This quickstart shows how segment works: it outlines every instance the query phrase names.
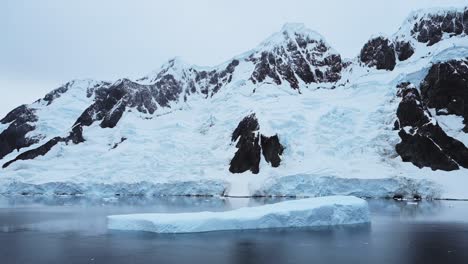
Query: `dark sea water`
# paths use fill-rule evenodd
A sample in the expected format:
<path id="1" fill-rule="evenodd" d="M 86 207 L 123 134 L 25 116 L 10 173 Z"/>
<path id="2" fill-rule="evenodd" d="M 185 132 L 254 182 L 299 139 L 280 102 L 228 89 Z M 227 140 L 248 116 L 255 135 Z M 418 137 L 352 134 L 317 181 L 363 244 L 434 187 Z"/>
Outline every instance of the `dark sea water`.
<path id="1" fill-rule="evenodd" d="M 283 229 L 230 231 L 173 235 L 138 232 L 111 231 L 106 229 L 106 216 L 110 214 L 120 214 L 150 212 L 220 211 L 275 202 L 280 200 L 235 198 L 231 199 L 170 197 L 152 199 L 130 198 L 97 200 L 81 198 L 0 197 L 0 263 L 216 263 L 371 263 L 375 264 L 390 263 L 468 263 L 468 202 L 458 201 L 424 201 L 417 204 L 387 200 L 369 200 L 372 216 L 372 224 L 320 228 Z"/>

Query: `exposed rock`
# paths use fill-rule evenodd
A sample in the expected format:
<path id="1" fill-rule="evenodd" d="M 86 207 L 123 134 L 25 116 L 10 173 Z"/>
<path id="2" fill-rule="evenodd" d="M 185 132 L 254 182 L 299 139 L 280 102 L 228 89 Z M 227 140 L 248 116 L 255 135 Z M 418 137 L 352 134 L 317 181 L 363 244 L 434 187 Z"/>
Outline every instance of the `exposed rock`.
<path id="1" fill-rule="evenodd" d="M 188 95 L 198 93 L 202 94 L 206 97 L 212 96 L 218 92 L 224 86 L 231 82 L 233 74 L 240 61 L 236 59 L 231 60 L 226 66 L 225 68 L 214 68 L 211 70 L 202 70 L 192 66 L 187 65 L 179 59 L 176 58 L 171 60 L 163 66 L 159 73 L 155 76 L 149 76 L 136 80 L 139 81 L 145 81 L 151 84 L 159 83 L 159 87 L 166 82 L 166 86 L 173 86 L 175 85 L 168 82 L 175 82 L 184 93 L 184 100 L 186 100 Z"/>
<path id="2" fill-rule="evenodd" d="M 362 49 L 360 53 L 360 59 L 363 63 L 369 67 L 374 67 L 374 66 L 378 69 L 393 70 L 396 64 L 395 48 L 393 43 L 388 39 L 384 37 L 380 36 L 372 39 L 367 42 Z"/>
<path id="3" fill-rule="evenodd" d="M 468 34 L 468 7 L 465 7 L 462 20 L 463 22 L 464 31 L 467 36 Z"/>
<path id="4" fill-rule="evenodd" d="M 334 82 L 340 79 L 342 66 L 341 56 L 333 51 L 319 36 L 311 37 L 312 33 L 306 31 L 302 25 L 286 25 L 281 32 L 272 37 L 273 40 L 267 41 L 264 48 L 253 54 L 247 59 L 255 64 L 255 68 L 250 79 L 255 83 L 264 82 L 268 76 L 274 83 L 278 85 L 285 81 L 294 89 L 298 89 L 300 81 L 307 84 L 311 83 Z"/>
<path id="5" fill-rule="evenodd" d="M 178 100 L 183 88 L 178 81 L 171 75 L 166 75 L 154 84 L 150 85 L 144 85 L 124 79 L 109 87 L 102 88 L 95 91 L 96 97 L 95 102 L 83 112 L 74 125 L 90 126 L 94 121 L 101 121 L 100 126 L 103 128 L 114 128 L 127 108 L 136 108 L 139 112 L 152 114 L 157 110 L 159 106 L 164 107 L 169 107 L 169 103 Z"/>
<path id="6" fill-rule="evenodd" d="M 425 105 L 430 108 L 435 108 L 437 112 L 443 112 L 446 114 L 452 114 L 462 116 L 464 120 L 465 127 L 464 131 L 468 133 L 468 60 L 452 60 L 442 63 L 434 64 L 430 69 L 427 75 L 421 85 L 421 93 Z"/>
<path id="7" fill-rule="evenodd" d="M 34 112 L 34 110 L 29 108 L 25 105 L 21 105 L 10 112 L 0 121 L 0 123 L 9 125 L 0 135 L 0 159 L 15 150 L 19 150 L 22 148 L 28 147 L 40 141 L 36 138 L 26 137 L 27 134 L 35 129 L 34 122 L 37 122 L 37 117 Z"/>
<path id="8" fill-rule="evenodd" d="M 416 134 L 412 135 L 407 133 L 402 129 L 399 133 L 399 135 L 402 141 L 396 145 L 396 150 L 404 162 L 411 162 L 416 166 L 420 168 L 429 167 L 435 170 L 439 169 L 448 171 L 453 170 L 460 169 L 454 161 L 450 159 L 443 153 L 440 150 L 429 138 Z"/>
<path id="9" fill-rule="evenodd" d="M 260 154 L 261 149 L 259 143 L 259 132 L 258 134 L 259 125 L 254 113 L 251 115 L 247 116 L 242 120 L 234 131 L 232 135 L 232 141 L 234 142 L 237 140 L 236 146 L 238 149 L 230 163 L 229 171 L 233 173 L 242 173 L 248 170 L 255 174 L 259 172 Z"/>
<path id="10" fill-rule="evenodd" d="M 255 174 L 259 172 L 259 165 L 262 153 L 266 161 L 271 164 L 272 167 L 279 167 L 281 160 L 281 156 L 283 152 L 284 148 L 279 141 L 279 137 L 276 135 L 269 137 L 262 135 L 258 132 L 260 128 L 258 121 L 254 113 L 245 117 L 238 125 L 234 131 L 231 138 L 232 142 L 237 141 L 236 147 L 239 148 L 234 157 L 231 161 L 229 170 L 233 173 L 242 173 L 248 170 Z"/>
<path id="11" fill-rule="evenodd" d="M 400 130 L 399 135 L 402 141 L 396 145 L 396 151 L 401 157 L 403 161 L 412 163 L 420 168 L 425 167 L 429 167 L 434 170 L 444 170 L 449 171 L 459 169 L 459 165 L 468 169 L 468 148 L 461 142 L 447 135 L 443 130 L 431 116 L 427 110 L 425 105 L 418 91 L 412 84 L 404 83 L 399 85 L 400 90 L 398 94 L 402 97 L 397 113 Z"/>
<path id="12" fill-rule="evenodd" d="M 400 61 L 404 61 L 411 57 L 414 53 L 414 49 L 410 42 L 404 41 L 397 41 L 395 45 L 395 51 L 397 54 L 399 62 Z"/>
<path id="13" fill-rule="evenodd" d="M 115 149 L 122 143 L 128 139 L 125 137 L 121 137 L 120 141 L 116 143 L 115 142 L 111 149 Z"/>
<path id="14" fill-rule="evenodd" d="M 170 103 L 179 101 L 184 91 L 188 94 L 198 92 L 208 95 L 208 93 L 214 94 L 223 86 L 231 81 L 232 74 L 240 61 L 234 59 L 224 69 L 217 71 L 198 71 L 191 69 L 191 77 L 177 78 L 173 75 L 176 61 L 170 61 L 166 69 L 162 70 L 150 84 L 141 84 L 127 79 L 123 79 L 113 84 L 101 83 L 87 89 L 87 96 L 95 95 L 95 100 L 80 116 L 76 121 L 67 137 L 56 137 L 36 148 L 22 154 L 4 165 L 5 167 L 18 160 L 34 159 L 35 157 L 45 155 L 52 147 L 61 142 L 78 144 L 85 141 L 82 131 L 84 126 L 89 126 L 95 122 L 100 122 L 101 128 L 111 128 L 115 127 L 127 109 L 131 108 L 146 114 L 153 114 L 159 107 L 170 107 Z M 14 150 L 29 146 L 40 141 L 35 139 L 25 138 L 26 134 L 35 128 L 28 123 L 38 121 L 32 110 L 22 106 L 13 111 L 3 119 L 1 123 L 8 123 L 16 120 L 11 126 L 0 135 L 0 159 L 7 154 Z M 69 89 L 70 83 L 47 94 L 43 99 L 49 105 Z M 188 82 L 195 80 L 199 83 Z"/>
<path id="15" fill-rule="evenodd" d="M 441 13 L 426 14 L 423 16 L 417 19 L 411 31 L 412 36 L 420 42 L 425 43 L 430 46 L 438 42 L 442 39 L 443 34 L 445 33 L 451 36 L 461 35 L 464 31 L 467 32 L 467 25 L 465 17 L 468 17 L 468 11 L 466 7 L 464 12 L 452 11 L 448 11 Z"/>
<path id="16" fill-rule="evenodd" d="M 63 94 L 67 92 L 71 84 L 70 82 L 52 91 L 45 95 L 46 96 L 42 99 L 47 102 L 47 105 L 50 105 L 55 99 L 60 97 Z"/>
<path id="17" fill-rule="evenodd" d="M 84 142 L 84 139 L 82 135 L 82 127 L 78 125 L 73 127 L 71 131 L 67 137 L 55 137 L 38 147 L 27 151 L 19 155 L 14 159 L 7 162 L 1 167 L 5 168 L 19 160 L 27 160 L 34 159 L 39 156 L 43 156 L 47 154 L 54 146 L 61 142 L 67 143 L 71 141 L 75 144 Z"/>
<path id="18" fill-rule="evenodd" d="M 414 85 L 409 84 L 406 86 L 400 88 L 399 94 L 402 98 L 402 99 L 397 109 L 397 113 L 398 123 L 400 128 L 407 126 L 415 126 L 419 127 L 429 122 L 429 118 L 423 107 L 421 103 L 421 99 L 418 91 Z"/>
<path id="19" fill-rule="evenodd" d="M 269 137 L 261 135 L 261 143 L 262 153 L 266 161 L 271 164 L 272 167 L 278 167 L 280 164 L 281 160 L 281 156 L 283 152 L 284 148 L 280 143 L 279 140 L 278 135 L 276 135 Z"/>
<path id="20" fill-rule="evenodd" d="M 19 155 L 14 159 L 6 163 L 1 167 L 5 168 L 7 167 L 14 162 L 20 160 L 28 160 L 33 159 L 39 156 L 42 156 L 49 152 L 52 147 L 53 147 L 60 142 L 64 142 L 64 139 L 60 137 L 55 137 L 39 147 L 31 150 L 29 150 Z"/>
<path id="21" fill-rule="evenodd" d="M 421 127 L 418 131 L 420 134 L 428 136 L 434 143 L 438 145 L 447 156 L 453 160 L 459 165 L 465 168 L 468 168 L 468 148 L 461 142 L 447 135 L 439 125 L 430 123 Z"/>

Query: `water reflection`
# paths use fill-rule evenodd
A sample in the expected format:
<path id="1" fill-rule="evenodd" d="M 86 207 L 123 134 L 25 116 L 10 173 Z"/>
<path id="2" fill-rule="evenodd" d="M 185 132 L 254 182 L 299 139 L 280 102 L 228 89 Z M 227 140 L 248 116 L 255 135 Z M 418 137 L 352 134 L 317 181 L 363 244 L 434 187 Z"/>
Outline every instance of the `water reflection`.
<path id="1" fill-rule="evenodd" d="M 71 259 L 75 263 L 241 263 L 439 263 L 468 263 L 466 250 L 468 243 L 468 202 L 423 201 L 416 204 L 386 200 L 369 200 L 372 217 L 372 224 L 332 227 L 229 231 L 178 235 L 138 232 L 110 231 L 106 228 L 106 214 L 161 212 L 216 211 L 229 210 L 244 206 L 254 206 L 281 201 L 286 198 L 236 199 L 225 199 L 213 197 L 161 197 L 153 198 L 131 197 L 119 197 L 104 199 L 96 199 L 85 197 L 0 197 L 0 249 L 1 263 L 69 263 Z"/>

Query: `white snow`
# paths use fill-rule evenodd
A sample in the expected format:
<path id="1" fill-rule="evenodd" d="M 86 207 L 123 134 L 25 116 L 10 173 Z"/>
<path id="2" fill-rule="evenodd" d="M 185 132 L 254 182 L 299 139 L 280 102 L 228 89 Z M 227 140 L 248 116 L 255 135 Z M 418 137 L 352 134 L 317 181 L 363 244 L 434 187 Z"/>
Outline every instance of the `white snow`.
<path id="1" fill-rule="evenodd" d="M 168 214 L 166 213 L 144 214 L 116 215 L 108 216 L 108 229 L 123 230 L 143 231 L 161 233 L 185 233 L 229 230 L 301 227 L 324 226 L 366 223 L 370 221 L 369 209 L 366 201 L 355 197 L 347 196 L 330 196 L 288 201 L 254 207 L 247 207 L 225 212 L 205 212 Z"/>
<path id="2" fill-rule="evenodd" d="M 343 178 L 335 176 L 326 176 L 318 174 L 299 174 L 275 178 L 269 178 L 258 187 L 251 190 L 253 196 L 286 196 L 309 197 L 315 197 L 333 195 L 351 195 L 361 197 L 384 198 L 391 198 L 395 195 L 402 195 L 408 198 L 412 198 L 416 195 L 428 198 L 441 197 L 441 187 L 431 181 L 424 179 L 420 180 L 401 177 L 368 179 L 350 178 Z"/>
<path id="3" fill-rule="evenodd" d="M 153 182 L 139 181 L 131 183 L 127 182 L 111 182 L 107 183 L 97 182 L 78 183 L 62 181 L 41 183 L 42 184 L 33 184 L 21 182 L 12 182 L 8 184 L 0 186 L 0 194 L 5 195 L 85 195 L 91 197 L 112 197 L 116 195 L 123 196 L 139 196 L 143 197 L 158 196 L 185 196 L 189 195 L 196 196 L 222 196 L 229 188 L 229 183 L 222 180 L 201 180 L 185 180 L 157 182 Z"/>
<path id="4" fill-rule="evenodd" d="M 301 85 L 301 94 L 291 88 L 285 80 L 280 86 L 271 83 L 253 84 L 249 79 L 254 68 L 251 62 L 241 60 L 232 77 L 232 81 L 212 97 L 190 96 L 187 101 L 158 109 L 153 115 L 143 114 L 135 110 L 125 112 L 116 127 L 103 129 L 96 123 L 84 129 L 85 142 L 78 145 L 59 143 L 48 154 L 32 160 L 19 161 L 0 171 L 0 186 L 3 193 L 19 193 L 21 189 L 17 183 L 47 188 L 48 184 L 63 183 L 83 186 L 83 192 L 100 193 L 124 185 L 174 183 L 185 182 L 186 188 L 169 191 L 175 194 L 226 194 L 235 196 L 266 195 L 316 196 L 338 194 L 350 194 L 368 197 L 382 197 L 391 196 L 402 190 L 401 183 L 408 182 L 402 191 L 409 195 L 414 191 L 435 198 L 468 198 L 468 169 L 448 172 L 426 168 L 420 169 L 410 163 L 402 161 L 395 151 L 395 146 L 400 140 L 398 132 L 392 129 L 399 101 L 396 86 L 400 81 L 410 81 L 418 86 L 433 62 L 467 57 L 468 37 L 453 37 L 429 46 L 414 41 L 415 54 L 406 61 L 398 62 L 393 71 L 378 70 L 361 67 L 355 58 L 342 74 L 343 78 L 336 85 L 335 89 L 319 89 L 323 84 Z M 229 163 L 237 149 L 231 141 L 231 135 L 241 119 L 253 112 L 257 115 L 260 125 L 260 133 L 268 135 L 278 134 L 280 141 L 285 147 L 280 167 L 274 169 L 262 159 L 259 173 L 230 174 Z M 82 97 L 87 89 L 77 89 L 68 96 L 59 97 L 51 106 L 37 106 L 40 112 L 41 131 L 49 131 L 50 138 L 67 130 L 93 98 Z M 461 119 L 451 116 L 434 117 L 449 134 L 467 144 L 466 134 L 460 133 Z M 194 77 L 185 71 L 185 64 L 176 58 L 174 74 L 187 74 L 187 80 Z M 160 188 L 142 188 L 141 193 L 158 194 Z M 287 25 L 284 30 L 293 31 L 301 29 L 301 25 Z M 16 151 L 1 160 L 1 164 L 17 156 Z M 128 138 L 116 148 L 111 147 L 123 137 Z M 213 182 L 201 189 L 201 181 Z M 108 187 L 92 189 L 91 185 Z M 237 58 L 252 54 L 251 50 Z M 169 194 L 166 187 L 160 194 Z M 141 83 L 153 81 L 149 77 Z M 57 120 L 67 120 L 63 124 Z"/>
<path id="5" fill-rule="evenodd" d="M 87 95 L 88 89 L 92 89 L 102 84 L 102 82 L 86 79 L 81 80 L 73 80 L 68 83 L 68 91 L 55 98 L 51 104 L 47 105 L 48 102 L 41 99 L 27 106 L 34 110 L 35 114 L 38 118 L 38 121 L 33 124 L 36 128 L 25 136 L 40 139 L 38 143 L 26 148 L 20 149 L 20 151 L 14 151 L 3 158 L 3 161 L 7 161 L 13 159 L 19 154 L 28 150 L 33 149 L 43 144 L 55 136 L 65 136 L 69 133 L 70 129 L 77 119 L 89 105 L 93 102 L 94 96 L 93 92 L 89 98 Z M 0 125 L 0 134 L 3 128 L 6 129 L 5 125 Z"/>

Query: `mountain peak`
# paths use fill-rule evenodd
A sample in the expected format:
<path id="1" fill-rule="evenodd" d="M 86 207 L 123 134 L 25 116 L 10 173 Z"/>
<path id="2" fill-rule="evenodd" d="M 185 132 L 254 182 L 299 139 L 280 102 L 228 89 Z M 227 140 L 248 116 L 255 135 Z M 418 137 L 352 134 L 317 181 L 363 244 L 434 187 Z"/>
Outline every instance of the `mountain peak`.
<path id="1" fill-rule="evenodd" d="M 434 8 L 422 9 L 411 12 L 397 32 L 395 36 L 399 38 L 416 39 L 418 42 L 425 43 L 429 46 L 436 44 L 444 38 L 444 35 L 448 35 L 445 37 L 459 36 L 463 34 L 468 34 L 468 6 L 463 7 L 441 8 Z"/>
<path id="2" fill-rule="evenodd" d="M 282 45 L 287 43 L 292 40 L 299 41 L 303 40 L 307 43 L 320 41 L 321 42 L 326 43 L 325 39 L 322 35 L 317 32 L 306 27 L 306 25 L 302 23 L 287 23 L 282 26 L 280 31 L 275 33 L 261 43 L 259 47 L 266 47 Z"/>
<path id="3" fill-rule="evenodd" d="M 182 75 L 184 71 L 185 71 L 193 66 L 188 63 L 185 61 L 180 57 L 176 56 L 176 57 L 171 58 L 163 64 L 162 65 L 159 69 L 148 74 L 143 77 L 136 80 L 137 82 L 144 83 L 152 83 L 162 76 L 166 74 L 170 74 L 178 76 Z"/>
<path id="4" fill-rule="evenodd" d="M 285 23 L 282 27 L 281 32 L 299 32 L 308 30 L 305 25 L 304 23 Z"/>

